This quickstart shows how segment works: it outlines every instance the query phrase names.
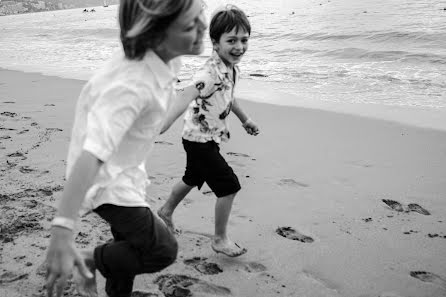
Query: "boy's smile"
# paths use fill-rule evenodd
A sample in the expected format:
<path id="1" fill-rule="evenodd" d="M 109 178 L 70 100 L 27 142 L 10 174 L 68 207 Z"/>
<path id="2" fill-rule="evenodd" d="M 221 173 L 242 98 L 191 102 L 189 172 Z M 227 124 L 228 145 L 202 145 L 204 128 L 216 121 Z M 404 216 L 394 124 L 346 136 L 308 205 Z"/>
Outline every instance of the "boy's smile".
<path id="1" fill-rule="evenodd" d="M 213 41 L 214 50 L 216 51 L 222 60 L 228 67 L 232 68 L 236 64 L 240 62 L 242 57 L 248 48 L 248 41 L 250 36 L 248 32 L 241 28 L 234 27 L 230 32 L 226 32 L 222 34 L 218 42 Z"/>

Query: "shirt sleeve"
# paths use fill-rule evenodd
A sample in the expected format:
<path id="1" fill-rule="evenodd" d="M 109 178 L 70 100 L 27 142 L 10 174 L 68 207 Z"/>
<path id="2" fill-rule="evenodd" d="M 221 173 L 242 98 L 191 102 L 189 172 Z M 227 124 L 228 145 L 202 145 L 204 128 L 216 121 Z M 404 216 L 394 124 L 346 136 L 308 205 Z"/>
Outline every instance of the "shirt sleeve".
<path id="1" fill-rule="evenodd" d="M 126 86 L 119 85 L 111 88 L 103 92 L 93 105 L 87 116 L 87 126 L 86 137 L 84 142 L 83 149 L 90 152 L 103 162 L 107 161 L 119 145 L 124 135 L 126 134 L 145 107 L 147 101 L 134 90 Z"/>
<path id="2" fill-rule="evenodd" d="M 204 68 L 196 72 L 196 73 L 193 77 L 193 83 L 199 92 L 199 97 L 202 99 L 207 99 L 213 95 L 218 89 L 221 85 L 221 82 L 219 85 L 219 80 L 216 73 L 210 69 Z"/>

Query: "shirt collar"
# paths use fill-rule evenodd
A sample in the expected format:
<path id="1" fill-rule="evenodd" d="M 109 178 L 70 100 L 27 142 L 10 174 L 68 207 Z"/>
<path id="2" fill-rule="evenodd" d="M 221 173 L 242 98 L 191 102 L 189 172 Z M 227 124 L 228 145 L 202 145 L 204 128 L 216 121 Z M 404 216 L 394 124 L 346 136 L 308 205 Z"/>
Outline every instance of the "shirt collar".
<path id="1" fill-rule="evenodd" d="M 218 70 L 220 73 L 225 75 L 229 73 L 228 67 L 226 65 L 222 60 L 216 51 L 215 50 L 212 52 L 212 56 L 211 56 L 217 66 Z M 239 70 L 238 65 L 234 65 L 234 70 L 235 70 L 237 77 L 239 74 Z"/>
<path id="2" fill-rule="evenodd" d="M 181 66 L 181 60 L 178 58 L 173 59 L 166 64 L 154 51 L 150 50 L 146 53 L 143 59 L 146 64 L 155 74 L 155 78 L 160 86 L 160 87 L 164 88 L 171 84 L 172 82 L 177 80 L 177 75 Z"/>
<path id="3" fill-rule="evenodd" d="M 213 51 L 212 56 L 212 58 L 215 62 L 218 68 L 218 71 L 221 73 L 225 74 L 229 72 L 228 69 L 228 68 L 224 62 L 222 61 L 220 57 L 216 51 Z"/>

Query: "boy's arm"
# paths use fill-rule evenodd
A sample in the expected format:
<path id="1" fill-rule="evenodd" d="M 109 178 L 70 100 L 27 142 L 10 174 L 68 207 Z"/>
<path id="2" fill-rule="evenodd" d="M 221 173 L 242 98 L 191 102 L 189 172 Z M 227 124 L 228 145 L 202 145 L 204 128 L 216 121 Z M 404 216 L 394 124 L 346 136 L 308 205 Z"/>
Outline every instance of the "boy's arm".
<path id="1" fill-rule="evenodd" d="M 169 108 L 164 124 L 161 130 L 160 134 L 164 133 L 174 123 L 177 118 L 182 115 L 191 102 L 199 96 L 199 91 L 194 84 L 189 86 L 177 91 L 176 97 Z"/>
<path id="2" fill-rule="evenodd" d="M 256 123 L 252 121 L 244 111 L 243 111 L 236 98 L 234 98 L 232 109 L 233 113 L 238 117 L 247 133 L 251 135 L 256 135 L 259 133 L 259 129 Z"/>
<path id="3" fill-rule="evenodd" d="M 79 270 L 84 277 L 91 278 L 93 276 L 86 267 L 84 261 L 75 247 L 73 230 L 56 224 L 51 229 L 51 238 L 47 253 L 47 263 L 48 267 L 47 276 L 47 290 L 48 296 L 52 296 L 54 287 L 56 284 L 56 296 L 60 296 L 65 284 L 73 269 L 73 265 L 78 266 Z M 102 162 L 89 152 L 83 151 L 81 155 L 75 164 L 65 186 L 57 213 L 55 218 L 61 218 L 74 222 L 77 220 L 79 210 L 86 194 L 99 170 Z"/>
<path id="4" fill-rule="evenodd" d="M 237 116 L 242 124 L 246 122 L 249 118 L 242 109 L 238 102 L 238 101 L 235 97 L 232 105 L 232 109 L 233 113 Z"/>

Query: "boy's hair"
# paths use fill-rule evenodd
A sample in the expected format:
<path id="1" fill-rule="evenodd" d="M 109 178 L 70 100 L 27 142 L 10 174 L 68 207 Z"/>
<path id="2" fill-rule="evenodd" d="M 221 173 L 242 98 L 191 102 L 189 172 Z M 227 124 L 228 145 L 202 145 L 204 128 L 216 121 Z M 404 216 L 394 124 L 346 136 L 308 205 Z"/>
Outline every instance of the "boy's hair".
<path id="1" fill-rule="evenodd" d="M 223 34 L 232 31 L 235 26 L 237 34 L 240 29 L 242 29 L 250 35 L 251 31 L 250 23 L 247 17 L 244 12 L 237 7 L 233 5 L 225 5 L 222 9 L 218 9 L 213 15 L 210 23 L 209 30 L 210 37 L 212 41 L 218 42 Z"/>
<path id="2" fill-rule="evenodd" d="M 132 60 L 141 60 L 144 56 L 147 50 L 156 48 L 163 40 L 165 32 L 169 26 L 180 14 L 191 6 L 193 0 L 121 0 L 119 11 L 120 37 L 126 57 Z"/>

